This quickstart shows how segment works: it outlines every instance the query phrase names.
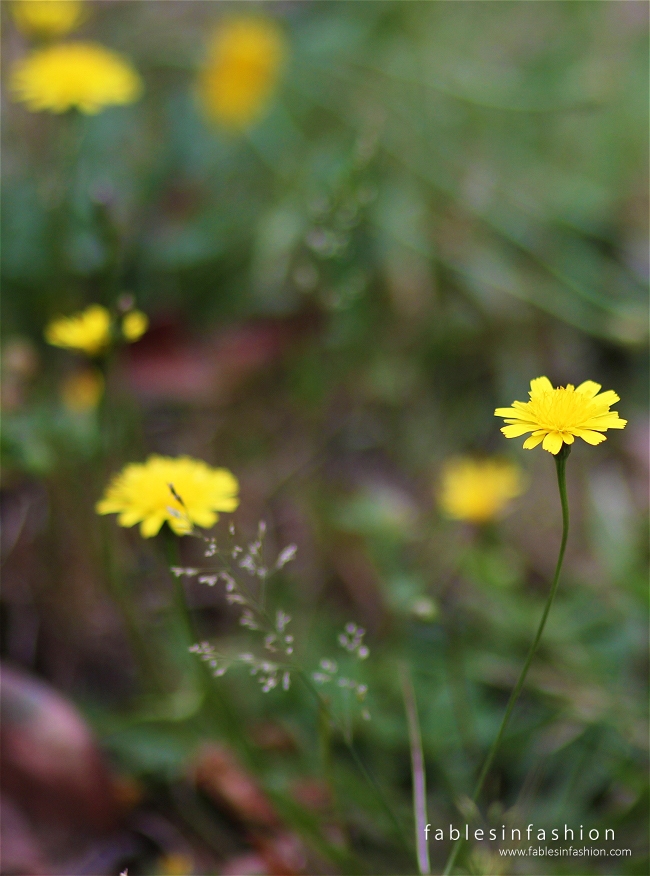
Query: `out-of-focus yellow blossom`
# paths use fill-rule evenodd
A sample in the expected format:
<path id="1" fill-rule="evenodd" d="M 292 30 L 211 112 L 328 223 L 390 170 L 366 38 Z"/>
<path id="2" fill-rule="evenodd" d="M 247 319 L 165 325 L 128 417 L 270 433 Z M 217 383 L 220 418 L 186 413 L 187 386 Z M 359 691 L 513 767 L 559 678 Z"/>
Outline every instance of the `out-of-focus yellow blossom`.
<path id="1" fill-rule="evenodd" d="M 130 342 L 137 341 L 147 330 L 149 323 L 148 316 L 142 312 L 137 310 L 132 310 L 123 317 L 121 326 L 123 335 L 126 340 Z"/>
<path id="2" fill-rule="evenodd" d="M 64 380 L 61 387 L 61 396 L 64 406 L 73 413 L 84 413 L 95 409 L 100 402 L 104 389 L 104 379 L 99 370 L 89 368 L 72 373 Z"/>
<path id="3" fill-rule="evenodd" d="M 203 461 L 184 456 L 176 458 L 151 455 L 144 464 L 129 464 L 111 480 L 96 508 L 98 514 L 118 514 L 118 524 L 128 528 L 140 522 L 140 532 L 144 538 L 155 536 L 165 521 L 177 535 L 187 535 L 195 525 L 209 529 L 218 519 L 218 512 L 232 512 L 238 507 L 238 481 L 229 470 L 212 468 Z"/>
<path id="4" fill-rule="evenodd" d="M 522 473 L 518 466 L 505 460 L 495 459 L 482 460 L 464 457 L 448 460 L 443 467 L 439 500 L 444 513 L 449 517 L 474 523 L 485 523 L 497 517 L 510 501 L 521 494 L 525 488 Z"/>
<path id="5" fill-rule="evenodd" d="M 83 311 L 68 317 L 58 317 L 51 321 L 47 326 L 44 333 L 46 341 L 53 345 L 70 349 L 79 350 L 91 356 L 99 353 L 109 344 L 111 337 L 111 318 L 107 309 L 100 305 L 91 305 Z"/>
<path id="6" fill-rule="evenodd" d="M 28 36 L 45 37 L 60 37 L 68 33 L 77 27 L 83 16 L 83 4 L 78 0 L 17 0 L 12 5 L 12 14 L 17 27 Z"/>
<path id="7" fill-rule="evenodd" d="M 266 107 L 276 86 L 283 60 L 286 52 L 284 36 L 278 26 L 270 19 L 245 18 L 228 20 L 218 27 L 209 46 L 207 62 L 198 79 L 197 89 L 199 100 L 207 116 L 228 129 L 243 129 L 256 122 Z"/>
<path id="8" fill-rule="evenodd" d="M 171 853 L 162 857 L 159 862 L 161 876 L 190 876 L 194 871 L 194 863 L 191 857 L 180 853 Z"/>
<path id="9" fill-rule="evenodd" d="M 511 408 L 497 408 L 494 415 L 505 418 L 506 425 L 500 430 L 508 438 L 515 438 L 529 432 L 533 433 L 523 443 L 524 449 L 531 449 L 542 443 L 542 448 L 556 455 L 564 444 L 571 445 L 577 436 L 593 446 L 607 440 L 601 433 L 611 428 L 623 429 L 628 421 L 619 418 L 618 412 L 610 411 L 610 406 L 619 401 L 619 396 L 612 390 L 600 393 L 601 385 L 591 381 L 585 381 L 576 388 L 570 384 L 565 387 L 554 388 L 546 376 L 531 380 L 528 402 L 514 401 Z"/>
<path id="10" fill-rule="evenodd" d="M 96 114 L 110 105 L 129 104 L 137 100 L 142 93 L 143 87 L 140 76 L 130 63 L 120 55 L 99 44 L 76 42 L 58 44 L 32 52 L 13 66 L 9 86 L 15 100 L 25 103 L 30 111 L 46 110 L 55 113 L 61 113 L 74 108 L 85 114 Z"/>

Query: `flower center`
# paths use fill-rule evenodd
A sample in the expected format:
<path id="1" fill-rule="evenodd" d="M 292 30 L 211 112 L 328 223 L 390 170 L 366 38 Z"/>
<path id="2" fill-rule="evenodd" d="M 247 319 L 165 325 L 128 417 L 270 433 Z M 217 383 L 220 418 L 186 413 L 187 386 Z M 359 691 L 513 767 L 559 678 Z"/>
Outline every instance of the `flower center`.
<path id="1" fill-rule="evenodd" d="M 560 432 L 567 431 L 580 427 L 589 417 L 589 399 L 571 389 L 562 387 L 543 393 L 542 397 L 531 401 L 531 407 L 540 427 Z"/>

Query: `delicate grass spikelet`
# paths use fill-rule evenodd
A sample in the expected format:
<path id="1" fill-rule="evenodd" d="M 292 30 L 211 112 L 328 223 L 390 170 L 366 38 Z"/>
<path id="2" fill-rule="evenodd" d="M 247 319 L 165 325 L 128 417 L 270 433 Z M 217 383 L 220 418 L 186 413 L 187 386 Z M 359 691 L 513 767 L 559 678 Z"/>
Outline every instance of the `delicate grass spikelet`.
<path id="1" fill-rule="evenodd" d="M 149 324 L 149 320 L 146 314 L 137 310 L 132 310 L 123 317 L 121 325 L 123 337 L 129 342 L 135 342 L 146 332 Z"/>
<path id="2" fill-rule="evenodd" d="M 565 387 L 554 388 L 546 376 L 531 380 L 528 402 L 514 401 L 511 408 L 497 408 L 494 415 L 505 418 L 506 425 L 500 430 L 508 438 L 517 438 L 528 432 L 532 433 L 523 444 L 524 449 L 532 449 L 541 443 L 544 449 L 556 455 L 564 444 L 571 445 L 577 436 L 593 446 L 607 440 L 602 433 L 610 428 L 623 429 L 628 421 L 619 418 L 618 412 L 610 411 L 610 406 L 619 401 L 619 396 L 612 390 L 600 393 L 601 385 L 591 381 L 585 381 L 576 388 L 570 384 Z"/>
<path id="3" fill-rule="evenodd" d="M 17 0 L 12 5 L 12 14 L 17 27 L 24 33 L 29 36 L 49 38 L 64 36 L 77 27 L 83 16 L 83 4 L 78 0 Z"/>
<path id="4" fill-rule="evenodd" d="M 71 413 L 85 413 L 95 409 L 100 402 L 104 389 L 104 380 L 100 370 L 93 368 L 88 368 L 71 373 L 62 383 L 60 392 L 63 404 Z"/>
<path id="5" fill-rule="evenodd" d="M 91 305 L 83 311 L 68 317 L 57 317 L 47 325 L 44 334 L 47 342 L 56 346 L 81 351 L 92 356 L 102 352 L 109 343 L 111 338 L 111 318 L 107 309 L 100 305 Z"/>
<path id="6" fill-rule="evenodd" d="M 177 535 L 187 535 L 195 525 L 206 528 L 212 527 L 218 519 L 218 512 L 233 512 L 238 506 L 238 481 L 229 470 L 212 468 L 203 461 L 184 456 L 175 458 L 152 455 L 143 463 L 129 464 L 111 480 L 96 508 L 98 514 L 118 514 L 118 524 L 127 528 L 139 523 L 142 536 L 146 538 L 156 535 L 165 521 Z"/>
<path id="7" fill-rule="evenodd" d="M 285 52 L 285 40 L 279 27 L 272 20 L 246 17 L 228 20 L 217 28 L 209 46 L 207 60 L 197 82 L 197 93 L 199 101 L 206 115 L 223 126 L 235 130 L 246 129 L 262 115 L 276 86 Z"/>
<path id="8" fill-rule="evenodd" d="M 74 108 L 85 114 L 95 114 L 111 105 L 130 104 L 138 99 L 143 89 L 141 78 L 131 64 L 120 55 L 98 44 L 93 43 L 72 42 L 58 44 L 32 52 L 13 66 L 9 86 L 15 100 L 25 103 L 30 111 L 46 110 L 55 113 L 61 113 Z"/>
<path id="9" fill-rule="evenodd" d="M 512 499 L 523 493 L 525 488 L 522 473 L 518 466 L 506 460 L 494 459 L 475 459 L 467 457 L 449 459 L 443 466 L 439 500 L 442 509 L 448 517 L 473 523 L 485 523 L 497 517 Z"/>

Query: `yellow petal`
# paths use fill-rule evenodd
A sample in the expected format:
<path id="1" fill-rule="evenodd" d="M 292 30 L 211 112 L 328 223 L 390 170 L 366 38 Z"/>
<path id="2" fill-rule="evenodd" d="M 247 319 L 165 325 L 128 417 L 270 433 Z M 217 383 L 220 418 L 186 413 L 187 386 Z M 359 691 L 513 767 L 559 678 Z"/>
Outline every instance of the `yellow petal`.
<path id="1" fill-rule="evenodd" d="M 527 416 L 526 413 L 516 409 L 513 407 L 508 408 L 499 408 L 495 409 L 494 414 L 501 417 L 508 418 L 522 419 L 522 416 Z"/>
<path id="2" fill-rule="evenodd" d="M 587 380 L 582 383 L 577 387 L 575 391 L 583 394 L 588 398 L 592 398 L 597 395 L 601 388 L 601 385 L 593 381 Z"/>
<path id="3" fill-rule="evenodd" d="M 232 497 L 224 496 L 215 501 L 214 508 L 220 511 L 229 512 L 235 511 L 239 504 L 239 497 Z"/>
<path id="4" fill-rule="evenodd" d="M 599 432 L 592 431 L 588 430 L 576 430 L 576 434 L 586 442 L 591 445 L 597 445 L 601 443 L 606 440 L 605 436 Z"/>
<path id="5" fill-rule="evenodd" d="M 627 420 L 619 418 L 617 412 L 611 412 L 598 416 L 592 417 L 582 424 L 582 428 L 590 430 L 597 430 L 604 431 L 610 428 L 614 428 L 623 429 L 627 423 Z"/>
<path id="6" fill-rule="evenodd" d="M 608 390 L 597 396 L 594 400 L 595 404 L 601 405 L 607 408 L 614 404 L 620 400 L 620 398 L 616 392 L 612 390 Z"/>
<path id="7" fill-rule="evenodd" d="M 124 510 L 119 513 L 118 520 L 119 525 L 127 528 L 134 525 L 142 520 L 142 514 L 135 510 Z"/>
<path id="8" fill-rule="evenodd" d="M 545 392 L 552 391 L 553 387 L 550 381 L 547 377 L 543 376 L 530 381 L 530 392 L 531 396 L 541 394 Z"/>
<path id="9" fill-rule="evenodd" d="M 193 510 L 191 514 L 194 523 L 203 528 L 211 528 L 219 518 L 217 513 L 207 510 Z"/>
<path id="10" fill-rule="evenodd" d="M 142 521 L 140 529 L 141 535 L 145 538 L 153 537 L 158 533 L 164 521 L 164 517 L 160 515 L 151 515 Z"/>
<path id="11" fill-rule="evenodd" d="M 543 440 L 545 436 L 544 433 L 538 433 L 530 436 L 526 439 L 523 445 L 523 449 L 532 449 L 540 444 Z"/>
<path id="12" fill-rule="evenodd" d="M 514 424 L 510 425 L 506 425 L 500 429 L 506 438 L 515 438 L 533 430 L 535 426 L 528 424 Z"/>
<path id="13" fill-rule="evenodd" d="M 170 527 L 176 535 L 182 536 L 188 534 L 192 529 L 191 522 L 184 518 L 169 517 L 167 521 Z"/>
<path id="14" fill-rule="evenodd" d="M 555 455 L 560 451 L 563 443 L 562 435 L 558 432 L 550 432 L 543 438 L 543 448 Z"/>

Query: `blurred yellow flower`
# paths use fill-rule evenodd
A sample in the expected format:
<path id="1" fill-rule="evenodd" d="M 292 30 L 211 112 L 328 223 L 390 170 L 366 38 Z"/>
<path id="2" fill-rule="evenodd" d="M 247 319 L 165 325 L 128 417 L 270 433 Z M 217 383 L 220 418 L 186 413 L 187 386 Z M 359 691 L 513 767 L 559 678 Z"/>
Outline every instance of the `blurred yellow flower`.
<path id="1" fill-rule="evenodd" d="M 450 518 L 477 523 L 485 523 L 497 517 L 510 501 L 524 492 L 524 480 L 519 467 L 505 460 L 493 459 L 482 460 L 463 457 L 448 460 L 443 467 L 439 500 L 444 513 Z"/>
<path id="2" fill-rule="evenodd" d="M 171 853 L 162 857 L 159 861 L 159 865 L 161 869 L 161 876 L 189 876 L 194 870 L 194 863 L 192 858 L 181 853 Z"/>
<path id="3" fill-rule="evenodd" d="M 107 309 L 100 305 L 91 305 L 83 311 L 68 317 L 58 317 L 51 321 L 47 326 L 44 333 L 46 341 L 53 345 L 70 349 L 79 350 L 89 355 L 95 355 L 101 352 L 109 343 L 111 336 L 111 318 Z"/>
<path id="4" fill-rule="evenodd" d="M 500 430 L 508 438 L 515 438 L 529 432 L 533 433 L 523 443 L 524 449 L 531 449 L 542 443 L 542 448 L 556 455 L 565 443 L 571 446 L 577 436 L 593 446 L 607 440 L 601 433 L 611 428 L 623 429 L 628 421 L 619 418 L 618 412 L 610 411 L 610 406 L 619 401 L 619 396 L 612 390 L 599 394 L 602 386 L 592 381 L 585 381 L 576 388 L 570 384 L 565 387 L 554 388 L 546 376 L 531 380 L 528 402 L 514 401 L 511 408 L 497 408 L 494 415 L 505 418 L 507 425 Z"/>
<path id="5" fill-rule="evenodd" d="M 148 316 L 142 312 L 137 310 L 132 310 L 125 315 L 122 320 L 122 333 L 125 339 L 130 342 L 137 341 L 147 330 L 149 323 Z"/>
<path id="6" fill-rule="evenodd" d="M 212 468 L 203 461 L 184 456 L 176 458 L 151 455 L 144 464 L 129 464 L 111 480 L 96 508 L 98 514 L 118 514 L 118 525 L 129 527 L 139 523 L 142 536 L 146 538 L 156 535 L 165 521 L 178 536 L 188 534 L 195 524 L 208 529 L 218 520 L 218 512 L 232 512 L 238 507 L 238 481 L 228 470 Z"/>
<path id="7" fill-rule="evenodd" d="M 83 4 L 78 0 L 17 0 L 12 5 L 12 12 L 15 23 L 21 31 L 29 36 L 46 37 L 60 37 L 72 31 L 80 22 L 83 15 Z"/>
<path id="8" fill-rule="evenodd" d="M 276 86 L 285 52 L 285 39 L 279 27 L 269 19 L 245 18 L 228 20 L 217 28 L 209 47 L 207 62 L 198 79 L 197 90 L 199 100 L 207 116 L 224 126 L 235 130 L 248 127 L 258 119 L 265 109 Z"/>
<path id="9" fill-rule="evenodd" d="M 64 406 L 73 413 L 85 413 L 96 408 L 103 394 L 104 386 L 104 378 L 98 369 L 89 368 L 72 373 L 64 380 L 61 386 L 61 396 Z"/>
<path id="10" fill-rule="evenodd" d="M 109 105 L 128 104 L 137 100 L 142 92 L 143 86 L 139 75 L 129 62 L 118 54 L 98 44 L 77 42 L 59 44 L 37 50 L 17 62 L 13 67 L 9 85 L 15 100 L 26 103 L 29 110 L 35 111 L 47 110 L 58 114 L 74 108 L 86 114 L 96 114 Z"/>

